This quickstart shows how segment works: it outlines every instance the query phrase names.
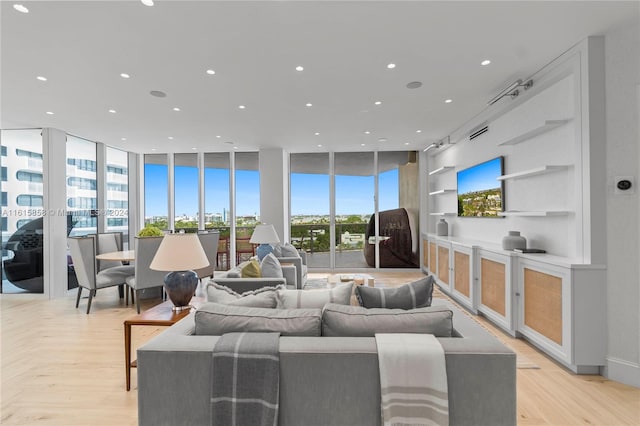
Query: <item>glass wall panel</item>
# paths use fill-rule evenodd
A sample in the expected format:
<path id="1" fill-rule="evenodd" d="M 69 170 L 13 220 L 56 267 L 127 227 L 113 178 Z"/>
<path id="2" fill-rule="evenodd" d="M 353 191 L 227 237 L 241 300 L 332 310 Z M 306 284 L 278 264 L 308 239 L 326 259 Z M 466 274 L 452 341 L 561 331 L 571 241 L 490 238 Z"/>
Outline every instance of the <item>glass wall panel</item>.
<path id="1" fill-rule="evenodd" d="M 198 228 L 199 200 L 199 180 L 198 173 L 197 154 L 193 153 L 187 154 L 174 154 L 174 198 L 175 224 L 174 229 L 177 231 L 196 232 Z"/>
<path id="2" fill-rule="evenodd" d="M 169 229 L 168 220 L 168 166 L 166 154 L 144 154 L 144 189 L 145 225 L 152 225 L 164 230 Z"/>
<path id="3" fill-rule="evenodd" d="M 75 236 L 97 233 L 97 178 L 96 143 L 70 135 L 67 135 L 66 153 L 67 165 L 67 211 L 71 213 L 72 227 L 70 235 Z"/>
<path id="4" fill-rule="evenodd" d="M 128 249 L 129 232 L 128 187 L 128 156 L 127 152 L 108 147 L 106 149 L 106 180 L 107 202 L 106 211 L 107 217 L 106 232 L 123 232 L 123 245 L 124 249 Z"/>
<path id="5" fill-rule="evenodd" d="M 236 204 L 235 208 L 236 218 L 236 261 L 240 261 L 253 255 L 254 251 L 252 246 L 248 241 L 252 233 L 255 226 L 260 221 L 260 187 L 259 164 L 259 155 L 257 152 L 235 153 L 235 164 Z"/>
<path id="6" fill-rule="evenodd" d="M 336 252 L 335 266 L 338 268 L 343 267 L 368 267 L 363 251 L 366 243 L 365 239 L 366 227 L 375 209 L 374 202 L 374 177 L 375 173 L 374 162 L 374 152 L 360 152 L 358 153 L 335 153 L 334 161 L 335 179 L 335 194 Z"/>
<path id="7" fill-rule="evenodd" d="M 229 251 L 230 223 L 231 225 L 230 210 L 230 153 L 204 153 L 204 167 L 205 215 L 204 219 L 205 225 L 205 229 L 219 229 L 220 235 L 218 249 L 218 263 L 215 270 L 227 270 L 230 266 Z"/>
<path id="8" fill-rule="evenodd" d="M 2 201 L 2 280 L 0 287 L 0 293 L 43 293 L 43 245 L 44 240 L 43 225 L 43 148 L 40 128 L 28 130 L 1 130 L 0 135 L 2 145 L 1 158 L 2 174 L 1 179 Z"/>
<path id="9" fill-rule="evenodd" d="M 290 155 L 290 189 L 291 243 L 298 248 L 307 251 L 307 263 L 309 267 L 330 267 L 330 166 L 328 153 L 295 153 Z"/>

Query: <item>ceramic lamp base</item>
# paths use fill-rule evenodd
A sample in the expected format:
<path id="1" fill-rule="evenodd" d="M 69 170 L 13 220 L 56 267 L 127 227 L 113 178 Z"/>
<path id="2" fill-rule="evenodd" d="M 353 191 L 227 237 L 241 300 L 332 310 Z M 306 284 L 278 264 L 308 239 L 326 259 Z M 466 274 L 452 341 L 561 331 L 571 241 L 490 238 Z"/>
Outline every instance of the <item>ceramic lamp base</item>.
<path id="1" fill-rule="evenodd" d="M 273 247 L 269 244 L 263 243 L 256 248 L 256 254 L 258 257 L 260 261 L 266 256 L 273 251 Z"/>
<path id="2" fill-rule="evenodd" d="M 198 284 L 198 278 L 195 272 L 190 270 L 188 271 L 177 271 L 168 273 L 164 279 L 164 286 L 167 293 L 174 306 L 173 311 L 179 311 L 190 308 L 189 303 L 193 297 Z"/>

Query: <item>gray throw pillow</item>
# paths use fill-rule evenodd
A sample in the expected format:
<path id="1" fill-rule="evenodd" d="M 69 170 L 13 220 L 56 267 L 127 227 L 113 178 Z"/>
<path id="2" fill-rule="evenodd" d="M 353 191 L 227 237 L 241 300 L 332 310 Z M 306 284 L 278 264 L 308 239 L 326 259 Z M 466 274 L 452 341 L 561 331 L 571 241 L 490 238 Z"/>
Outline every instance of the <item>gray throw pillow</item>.
<path id="1" fill-rule="evenodd" d="M 330 289 L 296 290 L 291 290 L 281 289 L 277 291 L 277 308 L 281 309 L 304 308 L 322 308 L 329 303 L 334 303 L 344 305 L 350 305 L 353 285 L 353 282 L 342 284 Z"/>
<path id="2" fill-rule="evenodd" d="M 281 255 L 280 257 L 300 257 L 300 255 L 298 251 L 294 246 L 287 242 L 283 243 L 285 244 L 280 245 L 280 249 Z"/>
<path id="3" fill-rule="evenodd" d="M 324 307 L 322 315 L 322 335 L 338 337 L 373 337 L 377 333 L 409 333 L 432 334 L 438 337 L 451 337 L 453 328 L 452 318 L 454 312 L 444 307 L 429 307 L 409 310 L 376 308 L 370 309 L 360 307 L 329 304 Z"/>
<path id="4" fill-rule="evenodd" d="M 207 301 L 227 305 L 267 308 L 274 309 L 277 304 L 276 296 L 278 288 L 282 288 L 282 286 L 274 287 L 266 287 L 256 290 L 239 294 L 227 287 L 217 284 L 211 279 L 206 286 L 205 292 L 207 297 Z"/>
<path id="5" fill-rule="evenodd" d="M 322 313 L 320 309 L 300 309 L 282 310 L 223 305 L 214 303 L 208 303 L 201 306 L 195 313 L 195 335 L 220 335 L 233 332 L 279 332 L 284 336 L 320 336 L 321 328 L 321 319 Z"/>
<path id="6" fill-rule="evenodd" d="M 377 288 L 365 286 L 356 286 L 356 294 L 359 304 L 366 308 L 412 309 L 430 306 L 432 301 L 433 286 L 434 282 L 433 276 L 428 276 L 421 279 L 401 286 L 396 288 Z"/>
<path id="7" fill-rule="evenodd" d="M 270 253 L 263 258 L 260 266 L 261 270 L 261 276 L 271 278 L 283 278 L 282 266 L 276 257 L 271 253 Z"/>

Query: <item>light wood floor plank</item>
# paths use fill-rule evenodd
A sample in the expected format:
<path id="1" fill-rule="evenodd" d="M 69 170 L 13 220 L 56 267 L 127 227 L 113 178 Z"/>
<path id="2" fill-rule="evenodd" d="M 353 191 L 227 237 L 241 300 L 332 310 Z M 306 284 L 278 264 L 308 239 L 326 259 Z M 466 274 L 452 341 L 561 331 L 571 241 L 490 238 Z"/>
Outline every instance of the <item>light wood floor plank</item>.
<path id="1" fill-rule="evenodd" d="M 136 371 L 132 369 L 132 392 L 125 392 L 123 321 L 136 314 L 134 308 L 127 306 L 118 298 L 116 289 L 105 289 L 98 292 L 90 315 L 85 315 L 86 299 L 81 300 L 80 309 L 75 309 L 75 294 L 51 301 L 36 295 L 0 295 L 1 410 L 0 421 L 1 425 L 137 425 L 137 394 Z M 600 376 L 578 376 L 569 372 L 524 341 L 507 336 L 482 317 L 475 317 L 478 321 L 512 349 L 538 365 L 541 369 L 519 369 L 517 373 L 518 423 L 522 425 L 640 425 L 640 390 L 604 379 Z M 369 273 L 380 283 L 396 286 L 423 276 L 419 270 Z M 133 327 L 133 348 L 137 347 L 161 331 L 164 327 Z M 143 309 L 148 309 L 160 300 L 143 300 Z M 327 276 L 322 274 L 310 274 L 314 277 Z"/>

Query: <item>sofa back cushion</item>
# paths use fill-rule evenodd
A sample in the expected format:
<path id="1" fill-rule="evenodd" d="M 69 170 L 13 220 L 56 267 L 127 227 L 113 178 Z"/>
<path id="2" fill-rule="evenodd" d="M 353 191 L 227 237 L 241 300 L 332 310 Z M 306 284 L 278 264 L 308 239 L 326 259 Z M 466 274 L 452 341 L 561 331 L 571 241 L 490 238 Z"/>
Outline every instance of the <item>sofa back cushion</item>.
<path id="1" fill-rule="evenodd" d="M 409 310 L 376 308 L 369 309 L 361 307 L 329 304 L 324 307 L 322 314 L 322 335 L 337 337 L 371 337 L 378 333 L 414 333 L 433 334 L 437 337 L 452 337 L 453 323 L 453 312 L 445 307 L 428 307 Z"/>
<path id="2" fill-rule="evenodd" d="M 225 286 L 220 285 L 211 280 L 207 284 L 205 290 L 207 301 L 227 305 L 266 308 L 275 308 L 277 304 L 277 290 L 281 287 L 266 287 L 240 294 Z"/>
<path id="3" fill-rule="evenodd" d="M 283 310 L 225 305 L 214 303 L 206 303 L 195 312 L 195 335 L 221 335 L 232 332 L 279 332 L 284 336 L 321 336 L 321 319 L 322 313 L 320 309 L 299 309 Z"/>
<path id="4" fill-rule="evenodd" d="M 294 290 L 279 289 L 277 292 L 277 308 L 282 309 L 307 308 L 323 308 L 325 304 L 332 303 L 346 305 L 350 304 L 353 286 L 353 282 L 349 282 L 330 289 Z"/>
<path id="5" fill-rule="evenodd" d="M 261 275 L 262 277 L 277 278 L 282 278 L 283 276 L 282 266 L 276 257 L 272 253 L 268 253 L 263 259 L 260 264 Z"/>
<path id="6" fill-rule="evenodd" d="M 394 288 L 376 288 L 364 286 L 356 286 L 356 295 L 361 306 L 368 308 L 412 309 L 426 307 L 431 305 L 434 281 L 433 276 L 428 276 L 416 281 Z"/>
<path id="7" fill-rule="evenodd" d="M 273 254 L 277 257 L 300 257 L 298 250 L 293 245 L 288 242 L 282 243 L 283 244 L 278 243 L 273 246 Z"/>

